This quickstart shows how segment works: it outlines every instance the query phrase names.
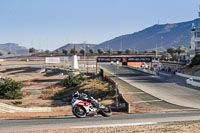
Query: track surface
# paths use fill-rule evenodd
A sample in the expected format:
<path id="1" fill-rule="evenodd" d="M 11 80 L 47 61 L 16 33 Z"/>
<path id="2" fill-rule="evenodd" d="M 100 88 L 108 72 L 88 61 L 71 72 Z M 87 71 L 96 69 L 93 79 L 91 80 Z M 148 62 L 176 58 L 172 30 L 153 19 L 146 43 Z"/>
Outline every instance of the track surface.
<path id="1" fill-rule="evenodd" d="M 115 75 L 119 78 L 140 89 L 145 92 L 150 94 L 162 100 L 178 105 L 186 107 L 196 108 L 200 109 L 200 88 L 194 87 L 185 83 L 186 79 L 181 77 L 170 74 L 167 74 L 161 73 L 160 76 L 156 76 L 148 74 L 134 70 L 118 66 L 105 64 L 101 64 L 100 67 L 105 69 Z"/>
<path id="2" fill-rule="evenodd" d="M 83 118 L 83 119 L 72 117 L 65 117 L 45 118 L 25 119 L 0 119 L 0 132 L 5 131 L 11 131 L 32 130 L 47 129 L 78 128 L 96 127 L 107 126 L 111 126 L 128 125 L 149 124 L 151 124 L 159 122 L 180 121 L 200 120 L 200 112 L 183 112 L 181 113 L 160 113 L 140 114 L 132 114 L 118 115 L 114 115 L 111 117 L 105 117 L 99 116 L 88 118 Z"/>

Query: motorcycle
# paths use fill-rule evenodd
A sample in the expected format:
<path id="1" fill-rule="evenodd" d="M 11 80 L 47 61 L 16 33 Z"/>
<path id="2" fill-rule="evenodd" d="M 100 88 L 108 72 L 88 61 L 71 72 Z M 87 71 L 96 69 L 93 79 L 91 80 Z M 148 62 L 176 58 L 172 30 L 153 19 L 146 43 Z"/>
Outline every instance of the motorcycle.
<path id="1" fill-rule="evenodd" d="M 110 117 L 112 115 L 112 111 L 109 106 L 102 105 L 100 102 L 101 100 L 99 97 L 97 100 L 92 97 L 88 98 L 86 94 L 82 93 L 83 94 L 79 94 L 79 92 L 77 92 L 72 95 L 72 112 L 76 117 L 80 118 L 84 118 L 88 116 L 91 116 L 89 117 L 100 114 L 101 115 L 105 117 Z"/>

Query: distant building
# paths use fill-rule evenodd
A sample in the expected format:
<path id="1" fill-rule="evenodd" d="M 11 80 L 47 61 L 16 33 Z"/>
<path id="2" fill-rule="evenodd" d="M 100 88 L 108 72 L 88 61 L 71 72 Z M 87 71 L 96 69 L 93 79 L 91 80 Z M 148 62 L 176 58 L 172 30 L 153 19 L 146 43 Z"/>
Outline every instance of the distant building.
<path id="1" fill-rule="evenodd" d="M 192 35 L 190 44 L 189 55 L 190 60 L 191 59 L 195 56 L 197 52 L 200 52 L 200 25 L 197 25 L 193 24 L 192 27 Z M 200 11 L 199 13 L 199 18 L 200 16 Z"/>

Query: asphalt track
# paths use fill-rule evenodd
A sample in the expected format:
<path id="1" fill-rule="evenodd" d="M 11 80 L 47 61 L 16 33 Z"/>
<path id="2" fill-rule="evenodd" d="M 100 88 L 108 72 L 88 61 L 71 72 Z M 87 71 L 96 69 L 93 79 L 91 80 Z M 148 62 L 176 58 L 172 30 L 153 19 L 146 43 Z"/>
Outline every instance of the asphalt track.
<path id="1" fill-rule="evenodd" d="M 148 74 L 134 70 L 113 65 L 105 64 L 101 64 L 100 67 L 110 72 L 115 75 L 119 78 L 138 88 L 147 93 L 160 99 L 170 103 L 186 107 L 196 108 L 200 109 L 200 88 L 191 86 L 186 84 L 186 78 L 179 77 L 172 74 L 168 74 L 162 73 L 158 76 L 156 76 Z"/>
<path id="2" fill-rule="evenodd" d="M 118 115 L 114 115 L 110 117 L 105 117 L 99 116 L 87 118 L 77 118 L 72 116 L 66 117 L 43 118 L 25 119 L 0 119 L 0 132 L 11 131 L 20 131 L 41 130 L 62 129 L 75 128 L 79 128 L 100 127 L 118 126 L 133 125 L 155 124 L 161 122 L 185 121 L 200 120 L 200 112 L 181 112 L 177 113 L 158 113 L 138 114 L 130 114 Z"/>

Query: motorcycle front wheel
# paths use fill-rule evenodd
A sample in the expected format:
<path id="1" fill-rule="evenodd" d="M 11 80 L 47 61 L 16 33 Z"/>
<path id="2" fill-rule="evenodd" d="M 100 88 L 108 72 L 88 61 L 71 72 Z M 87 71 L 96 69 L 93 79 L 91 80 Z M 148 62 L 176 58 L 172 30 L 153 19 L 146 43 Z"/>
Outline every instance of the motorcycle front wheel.
<path id="1" fill-rule="evenodd" d="M 83 107 L 79 106 L 77 106 L 73 108 L 72 111 L 72 112 L 76 117 L 81 118 L 85 118 L 86 116 L 86 111 Z"/>
<path id="2" fill-rule="evenodd" d="M 110 117 L 112 115 L 112 111 L 110 107 L 106 106 L 105 107 L 105 108 L 100 110 L 99 113 L 100 114 L 105 117 Z"/>

